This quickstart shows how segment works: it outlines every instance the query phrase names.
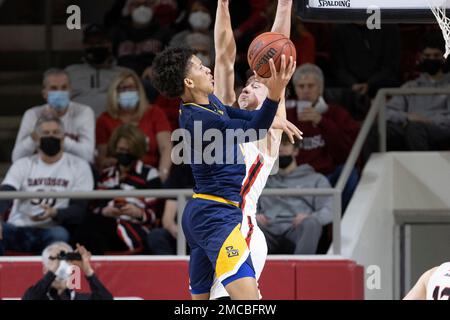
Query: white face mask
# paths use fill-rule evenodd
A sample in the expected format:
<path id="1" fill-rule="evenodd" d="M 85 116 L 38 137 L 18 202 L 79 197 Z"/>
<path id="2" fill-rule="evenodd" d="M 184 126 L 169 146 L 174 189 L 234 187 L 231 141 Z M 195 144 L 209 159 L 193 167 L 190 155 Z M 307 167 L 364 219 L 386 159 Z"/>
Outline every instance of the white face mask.
<path id="1" fill-rule="evenodd" d="M 310 101 L 304 100 L 299 100 L 297 101 L 296 102 L 296 107 L 297 113 L 298 115 L 302 113 L 306 108 L 312 107 L 312 103 Z"/>
<path id="2" fill-rule="evenodd" d="M 201 54 L 203 53 L 199 53 L 195 55 L 201 60 L 201 61 L 204 66 L 209 67 L 211 66 L 211 60 L 209 56 L 210 55 Z"/>
<path id="3" fill-rule="evenodd" d="M 73 269 L 71 265 L 69 265 L 66 261 L 62 260 L 60 263 L 58 268 L 55 273 L 56 277 L 56 280 L 60 281 L 64 281 L 68 279 L 72 274 Z"/>
<path id="4" fill-rule="evenodd" d="M 141 6 L 135 9 L 134 9 L 131 15 L 133 22 L 134 22 L 138 24 L 144 25 L 148 24 L 152 20 L 154 12 L 153 12 L 152 8 L 150 8 L 145 6 Z"/>
<path id="5" fill-rule="evenodd" d="M 191 13 L 188 20 L 191 26 L 194 30 L 203 30 L 208 29 L 211 23 L 211 17 L 208 13 L 200 11 L 196 11 L 198 12 Z"/>
<path id="6" fill-rule="evenodd" d="M 318 100 L 314 106 L 314 107 L 318 113 L 322 114 L 328 111 L 328 106 L 326 102 L 325 101 L 321 95 Z"/>
<path id="7" fill-rule="evenodd" d="M 300 100 L 296 101 L 296 105 L 297 113 L 298 115 L 302 113 L 303 112 L 305 108 L 313 107 L 317 112 L 321 114 L 325 113 L 328 109 L 328 106 L 322 96 L 320 96 L 317 102 L 313 106 L 312 102 L 305 100 Z"/>

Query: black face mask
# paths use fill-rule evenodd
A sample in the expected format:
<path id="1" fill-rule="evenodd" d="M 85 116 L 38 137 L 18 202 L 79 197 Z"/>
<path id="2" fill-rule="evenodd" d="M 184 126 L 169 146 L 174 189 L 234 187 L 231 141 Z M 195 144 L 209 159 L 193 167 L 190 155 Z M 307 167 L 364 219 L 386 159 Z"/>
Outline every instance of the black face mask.
<path id="1" fill-rule="evenodd" d="M 116 159 L 117 159 L 119 164 L 125 167 L 127 167 L 137 160 L 137 158 L 136 156 L 129 153 L 117 153 L 116 155 Z"/>
<path id="2" fill-rule="evenodd" d="M 419 71 L 427 73 L 431 75 L 436 75 L 441 69 L 442 71 L 443 64 L 442 60 L 438 59 L 425 59 L 423 60 L 422 60 L 418 67 L 419 67 Z"/>
<path id="3" fill-rule="evenodd" d="M 97 64 L 102 64 L 107 60 L 110 55 L 110 52 L 108 47 L 91 47 L 85 49 L 85 57 L 86 59 L 89 63 L 99 65 Z"/>
<path id="4" fill-rule="evenodd" d="M 284 169 L 288 167 L 293 161 L 294 160 L 292 156 L 290 155 L 286 156 L 279 156 L 279 167 L 282 169 Z"/>
<path id="5" fill-rule="evenodd" d="M 40 143 L 39 147 L 42 152 L 48 156 L 53 156 L 57 154 L 61 151 L 61 139 L 54 137 L 50 136 L 48 137 L 44 137 L 40 138 Z"/>

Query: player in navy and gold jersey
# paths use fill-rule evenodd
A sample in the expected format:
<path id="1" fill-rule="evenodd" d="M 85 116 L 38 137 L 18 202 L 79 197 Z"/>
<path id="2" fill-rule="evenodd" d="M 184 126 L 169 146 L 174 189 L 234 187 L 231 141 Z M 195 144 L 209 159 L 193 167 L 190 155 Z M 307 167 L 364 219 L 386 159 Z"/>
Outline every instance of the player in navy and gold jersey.
<path id="1" fill-rule="evenodd" d="M 227 132 L 238 130 L 248 131 L 254 130 L 253 137 L 242 134 L 238 135 L 247 137 L 245 141 L 256 140 L 263 138 L 272 124 L 283 92 L 295 69 L 295 65 L 292 61 L 287 65 L 282 63 L 280 71 L 276 71 L 273 59 L 269 62 L 273 76 L 265 80 L 268 90 L 268 96 L 260 110 L 251 112 L 223 105 L 219 99 L 214 96 L 214 82 L 211 70 L 203 65 L 190 49 L 182 48 L 168 48 L 156 57 L 153 64 L 153 82 L 160 92 L 169 97 L 181 97 L 183 102 L 180 108 L 180 127 L 185 130 L 184 141 L 190 147 L 191 165 L 195 181 L 193 200 L 189 201 L 183 214 L 182 227 L 191 250 L 191 256 L 189 270 L 192 299 L 208 299 L 214 276 L 223 284 L 232 299 L 259 299 L 254 270 L 246 242 L 240 231 L 242 212 L 239 206 L 241 199 L 240 191 L 246 171 L 239 145 L 240 141 L 227 142 Z M 207 135 L 220 132 L 221 137 L 211 138 Z M 208 154 L 213 156 L 213 161 L 207 157 Z"/>
<path id="2" fill-rule="evenodd" d="M 276 119 L 265 138 L 261 140 L 248 142 L 241 145 L 244 154 L 247 173 L 241 189 L 242 199 L 240 207 L 243 213 L 241 231 L 249 247 L 256 278 L 258 280 L 263 270 L 267 256 L 267 246 L 264 234 L 258 226 L 257 215 L 257 202 L 276 163 L 277 163 L 283 130 L 276 126 L 283 119 L 287 127 L 291 127 L 296 130 L 295 126 L 286 120 L 285 100 L 283 97 L 279 104 Z M 229 0 L 220 0 L 218 4 L 214 29 L 215 35 L 215 52 L 217 57 L 214 72 L 217 91 L 215 95 L 225 103 L 232 105 L 236 103 L 234 72 L 228 72 L 234 68 L 236 57 L 236 45 L 233 33 L 229 8 Z M 246 87 L 242 91 L 237 102 L 241 109 L 250 110 L 257 110 L 261 108 L 268 91 L 265 85 L 253 76 L 247 81 Z M 283 34 L 288 38 L 290 37 L 292 0 L 278 0 L 276 14 L 271 31 Z M 224 299 L 229 296 L 222 284 L 215 279 L 210 294 L 210 299 Z M 301 132 L 297 129 L 297 138 L 301 140 Z M 293 137 L 288 137 L 291 142 Z"/>

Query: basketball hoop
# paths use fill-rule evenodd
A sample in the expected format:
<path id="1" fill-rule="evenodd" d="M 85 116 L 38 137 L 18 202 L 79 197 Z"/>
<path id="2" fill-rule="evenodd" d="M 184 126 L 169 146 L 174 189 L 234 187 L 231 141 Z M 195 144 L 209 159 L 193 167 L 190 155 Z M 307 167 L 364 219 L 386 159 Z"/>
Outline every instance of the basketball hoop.
<path id="1" fill-rule="evenodd" d="M 444 59 L 450 54 L 450 19 L 446 16 L 446 12 L 447 0 L 428 0 L 430 8 L 434 15 L 442 31 L 443 36 L 445 41 L 445 48 Z"/>

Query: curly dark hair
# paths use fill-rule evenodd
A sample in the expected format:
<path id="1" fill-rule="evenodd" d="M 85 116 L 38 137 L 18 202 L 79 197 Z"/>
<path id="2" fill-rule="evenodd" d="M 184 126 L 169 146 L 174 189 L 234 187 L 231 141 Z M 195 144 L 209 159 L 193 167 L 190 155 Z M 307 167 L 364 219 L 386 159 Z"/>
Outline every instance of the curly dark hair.
<path id="1" fill-rule="evenodd" d="M 184 92 L 184 79 L 188 70 L 190 58 L 195 54 L 192 49 L 185 47 L 169 47 L 157 55 L 153 61 L 152 68 L 152 82 L 156 89 L 162 94 L 170 98 L 180 97 Z"/>

